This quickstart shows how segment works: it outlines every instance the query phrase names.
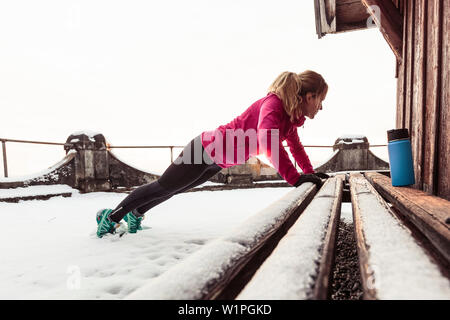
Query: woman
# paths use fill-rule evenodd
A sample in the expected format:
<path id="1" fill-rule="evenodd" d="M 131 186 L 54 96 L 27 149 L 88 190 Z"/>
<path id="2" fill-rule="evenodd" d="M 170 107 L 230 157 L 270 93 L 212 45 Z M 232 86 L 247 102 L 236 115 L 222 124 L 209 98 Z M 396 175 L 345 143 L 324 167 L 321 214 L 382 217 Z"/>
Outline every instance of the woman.
<path id="1" fill-rule="evenodd" d="M 98 229 L 96 234 L 99 238 L 108 233 L 114 233 L 123 217 L 128 222 L 128 232 L 134 233 L 141 229 L 140 225 L 146 211 L 176 194 L 181 193 L 205 182 L 224 168 L 244 163 L 250 157 L 257 154 L 265 154 L 284 179 L 290 184 L 296 187 L 305 182 L 312 182 L 320 186 L 322 182 L 320 178 L 327 175 L 315 175 L 313 168 L 297 134 L 297 127 L 303 125 L 306 117 L 313 119 L 322 106 L 328 90 L 328 85 L 320 74 L 309 70 L 299 74 L 284 72 L 279 75 L 269 88 L 268 94 L 255 102 L 242 114 L 229 123 L 211 131 L 206 131 L 192 140 L 184 149 L 176 160 L 166 170 L 158 180 L 138 188 L 125 198 L 114 210 L 102 209 L 97 214 Z M 285 139 L 294 158 L 304 173 L 299 175 L 282 144 Z"/>

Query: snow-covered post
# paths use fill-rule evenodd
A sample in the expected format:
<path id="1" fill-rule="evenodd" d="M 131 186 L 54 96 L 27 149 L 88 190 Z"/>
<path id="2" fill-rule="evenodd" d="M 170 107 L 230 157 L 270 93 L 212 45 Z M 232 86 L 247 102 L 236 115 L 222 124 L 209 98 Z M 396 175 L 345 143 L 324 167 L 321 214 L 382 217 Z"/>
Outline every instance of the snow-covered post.
<path id="1" fill-rule="evenodd" d="M 333 151 L 340 150 L 342 155 L 340 161 L 341 166 L 345 168 L 358 169 L 364 170 L 368 168 L 368 158 L 369 144 L 368 140 L 365 136 L 351 135 L 342 136 L 337 139 L 333 147 Z"/>
<path id="2" fill-rule="evenodd" d="M 321 165 L 315 168 L 316 171 L 323 172 L 333 172 L 357 170 L 389 170 L 389 164 L 376 156 L 369 150 L 370 145 L 367 138 L 362 135 L 344 135 L 336 139 L 333 148 L 334 154 Z"/>
<path id="3" fill-rule="evenodd" d="M 75 158 L 75 186 L 83 192 L 102 191 L 106 191 L 111 189 L 111 186 L 109 178 L 109 161 L 108 152 L 106 146 L 106 141 L 103 135 L 99 133 L 89 132 L 84 131 L 71 134 L 67 140 L 64 148 L 67 152 L 70 150 L 76 150 L 77 154 Z"/>

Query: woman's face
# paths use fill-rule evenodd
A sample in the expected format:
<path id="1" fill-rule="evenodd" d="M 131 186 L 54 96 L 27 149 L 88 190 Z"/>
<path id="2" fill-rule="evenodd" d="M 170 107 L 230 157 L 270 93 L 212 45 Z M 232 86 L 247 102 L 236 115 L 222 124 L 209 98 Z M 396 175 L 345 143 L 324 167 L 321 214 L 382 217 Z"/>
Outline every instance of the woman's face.
<path id="1" fill-rule="evenodd" d="M 325 96 L 309 92 L 303 97 L 302 106 L 301 104 L 303 116 L 304 115 L 308 117 L 308 118 L 313 119 L 320 109 L 321 111 L 322 109 L 322 102 L 325 98 Z"/>

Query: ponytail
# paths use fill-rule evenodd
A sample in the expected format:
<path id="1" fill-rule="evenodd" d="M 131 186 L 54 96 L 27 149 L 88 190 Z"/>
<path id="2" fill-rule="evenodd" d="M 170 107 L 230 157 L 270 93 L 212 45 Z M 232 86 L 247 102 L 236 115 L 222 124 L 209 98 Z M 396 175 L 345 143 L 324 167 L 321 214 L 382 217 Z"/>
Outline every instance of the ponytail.
<path id="1" fill-rule="evenodd" d="M 268 89 L 270 93 L 274 93 L 279 97 L 283 104 L 284 109 L 289 116 L 292 123 L 301 116 L 301 109 L 298 107 L 302 100 L 301 96 L 299 94 L 301 91 L 302 86 L 301 81 L 298 75 L 292 72 L 285 71 L 280 74 L 274 81 Z"/>

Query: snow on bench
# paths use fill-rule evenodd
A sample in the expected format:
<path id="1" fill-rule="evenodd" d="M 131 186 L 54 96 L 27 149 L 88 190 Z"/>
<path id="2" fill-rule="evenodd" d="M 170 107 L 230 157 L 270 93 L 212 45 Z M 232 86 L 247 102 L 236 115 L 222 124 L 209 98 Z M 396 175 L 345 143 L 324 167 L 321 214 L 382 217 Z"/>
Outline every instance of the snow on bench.
<path id="1" fill-rule="evenodd" d="M 259 253 L 264 251 L 265 244 L 269 242 L 285 227 L 288 220 L 298 218 L 298 214 L 306 207 L 317 191 L 317 187 L 311 183 L 305 183 L 299 187 L 292 190 L 283 197 L 245 221 L 237 228 L 230 233 L 210 243 L 158 277 L 152 279 L 146 284 L 129 295 L 125 299 L 186 299 L 190 300 L 209 299 L 228 297 L 224 292 L 230 288 L 230 283 L 238 279 L 235 286 L 239 287 L 239 282 L 243 280 L 237 275 L 249 272 L 241 272 L 247 268 L 250 273 L 254 264 L 252 258 L 257 257 Z M 240 291 L 241 288 L 231 289 Z"/>
<path id="2" fill-rule="evenodd" d="M 279 243 L 273 252 L 257 271 L 252 279 L 237 297 L 237 299 L 306 299 L 315 298 L 326 299 L 334 249 L 337 222 L 339 221 L 343 184 L 343 176 L 328 179 L 315 197 L 286 235 Z"/>
<path id="3" fill-rule="evenodd" d="M 375 172 L 370 173 L 368 171 L 365 176 L 379 193 L 385 198 L 411 223 L 429 240 L 437 251 L 441 254 L 448 264 L 450 264 L 450 226 L 449 222 L 450 216 L 450 201 L 444 199 L 439 197 L 430 195 L 420 190 L 408 187 L 393 187 L 390 178 Z"/>
<path id="4" fill-rule="evenodd" d="M 355 229 L 365 299 L 450 299 L 450 281 L 442 275 L 438 267 L 429 257 L 425 251 L 415 240 L 410 232 L 393 213 L 385 202 L 369 182 L 360 174 L 351 174 L 350 183 Z"/>

